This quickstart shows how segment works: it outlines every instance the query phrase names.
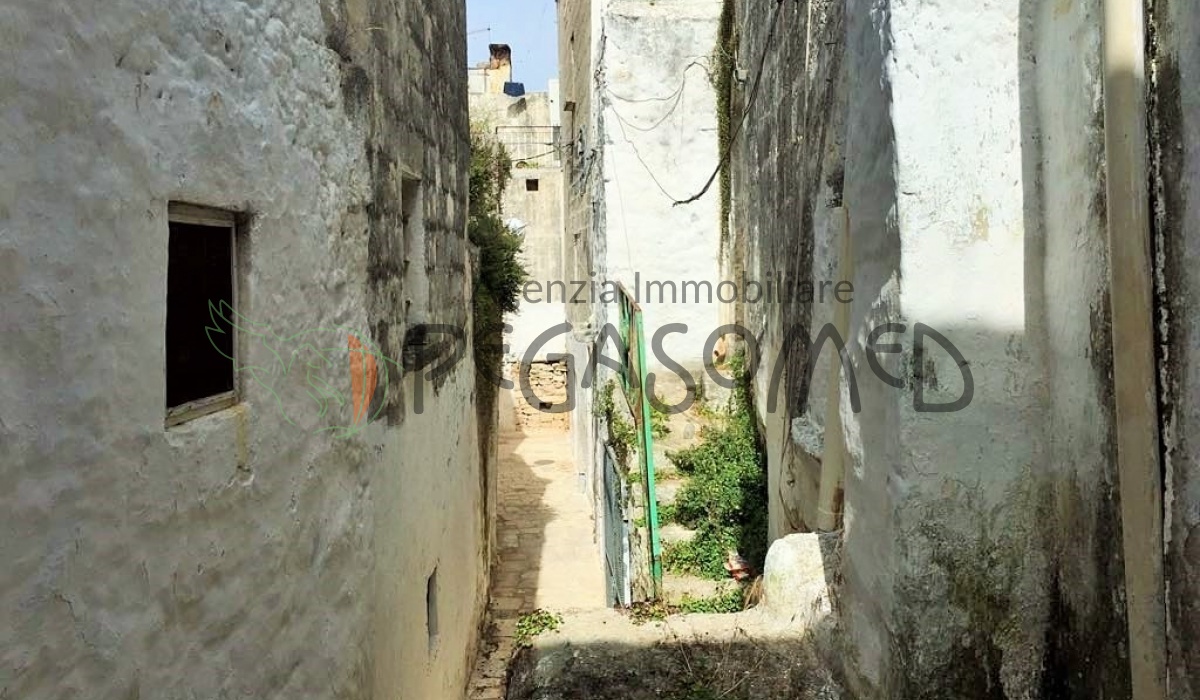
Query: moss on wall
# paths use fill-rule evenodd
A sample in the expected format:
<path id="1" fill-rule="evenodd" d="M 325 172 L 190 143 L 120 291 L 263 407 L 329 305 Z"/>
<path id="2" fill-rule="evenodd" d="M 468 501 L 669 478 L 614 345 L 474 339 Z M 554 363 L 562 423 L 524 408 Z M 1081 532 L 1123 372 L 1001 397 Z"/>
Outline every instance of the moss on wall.
<path id="1" fill-rule="evenodd" d="M 732 102 L 738 43 L 735 21 L 734 0 L 724 0 L 718 32 L 718 42 L 712 54 L 712 79 L 717 99 L 718 139 L 721 168 L 719 184 L 720 191 L 721 242 L 723 248 L 729 240 L 730 220 L 732 212 L 732 173 L 730 160 L 727 156 L 731 151 L 733 135 L 733 107 Z"/>

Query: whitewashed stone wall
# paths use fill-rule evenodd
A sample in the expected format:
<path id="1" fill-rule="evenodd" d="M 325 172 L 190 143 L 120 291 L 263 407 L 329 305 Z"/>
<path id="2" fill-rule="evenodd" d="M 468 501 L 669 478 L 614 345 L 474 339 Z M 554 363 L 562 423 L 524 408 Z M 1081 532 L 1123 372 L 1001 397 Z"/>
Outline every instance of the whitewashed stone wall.
<path id="1" fill-rule="evenodd" d="M 311 411 L 303 376 L 279 377 L 277 404 L 264 387 L 248 381 L 238 406 L 170 429 L 163 428 L 168 202 L 185 201 L 244 213 L 240 298 L 243 313 L 283 337 L 317 327 L 353 329 L 398 360 L 406 330 L 418 323 L 468 323 L 470 272 L 465 238 L 468 148 L 464 4 L 405 1 L 383 5 L 359 0 L 220 2 L 117 0 L 100 4 L 16 0 L 0 11 L 0 253 L 3 347 L 0 351 L 0 548 L 5 562 L 0 573 L 0 694 L 19 698 L 454 697 L 461 696 L 485 599 L 488 551 L 470 357 L 434 385 L 424 381 L 424 414 L 414 412 L 416 377 L 392 371 L 385 414 L 352 438 L 333 438 Z M 400 175 L 421 179 L 424 237 L 402 252 Z M 269 363 L 269 349 L 246 338 L 243 349 L 248 363 Z M 436 572 L 436 631 L 427 618 L 427 580 Z M 344 353 L 328 381 L 348 382 Z M 401 255 L 426 262 L 404 277 Z M 284 415 L 314 420 L 297 429 Z"/>

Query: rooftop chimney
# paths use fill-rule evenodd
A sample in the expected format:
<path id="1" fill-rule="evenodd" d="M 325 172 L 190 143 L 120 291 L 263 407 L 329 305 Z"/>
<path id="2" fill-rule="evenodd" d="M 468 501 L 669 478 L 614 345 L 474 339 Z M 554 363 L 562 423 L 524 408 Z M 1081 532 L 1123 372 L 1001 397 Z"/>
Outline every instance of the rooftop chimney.
<path id="1" fill-rule="evenodd" d="M 493 70 L 507 66 L 511 66 L 511 49 L 509 45 L 505 44 L 490 44 L 489 47 L 491 58 L 488 68 Z"/>
<path id="2" fill-rule="evenodd" d="M 487 67 L 489 73 L 488 78 L 488 92 L 497 93 L 503 93 L 506 85 L 512 81 L 512 52 L 510 46 L 506 44 L 490 44 L 489 48 L 491 57 Z"/>

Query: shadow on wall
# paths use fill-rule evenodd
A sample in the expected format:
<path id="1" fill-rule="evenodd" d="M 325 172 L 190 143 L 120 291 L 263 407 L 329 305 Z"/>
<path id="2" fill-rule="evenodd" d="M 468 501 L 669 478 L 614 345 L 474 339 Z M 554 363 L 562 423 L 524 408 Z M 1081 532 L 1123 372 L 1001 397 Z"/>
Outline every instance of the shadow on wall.
<path id="1" fill-rule="evenodd" d="M 1108 273 L 1103 112 L 1098 87 L 1102 77 L 1100 46 L 1102 12 L 1099 0 L 1068 4 L 1021 0 L 1018 50 L 1024 211 L 1026 332 L 1034 366 L 1042 371 L 1034 388 L 1042 402 L 1039 410 L 1046 418 L 1036 483 L 1043 533 L 1040 545 L 1048 567 L 1043 584 L 1046 596 L 1043 695 L 1048 698 L 1128 697 L 1130 690 L 1120 502 L 1116 464 L 1111 367 L 1112 352 Z"/>

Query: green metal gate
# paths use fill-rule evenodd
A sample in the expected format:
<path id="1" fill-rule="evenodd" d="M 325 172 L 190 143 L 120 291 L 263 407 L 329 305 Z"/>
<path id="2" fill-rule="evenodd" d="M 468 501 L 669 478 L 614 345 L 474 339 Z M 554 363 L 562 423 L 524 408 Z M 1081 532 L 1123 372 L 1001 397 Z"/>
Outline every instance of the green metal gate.
<path id="1" fill-rule="evenodd" d="M 620 375 L 623 391 L 633 417 L 638 438 L 638 465 L 644 486 L 644 500 L 645 518 L 649 541 L 651 577 L 653 582 L 653 597 L 657 599 L 662 589 L 662 556 L 659 528 L 650 398 L 646 393 L 646 350 L 642 310 L 628 290 L 622 284 L 618 301 L 620 318 L 620 334 L 625 355 L 621 360 L 622 369 Z"/>

